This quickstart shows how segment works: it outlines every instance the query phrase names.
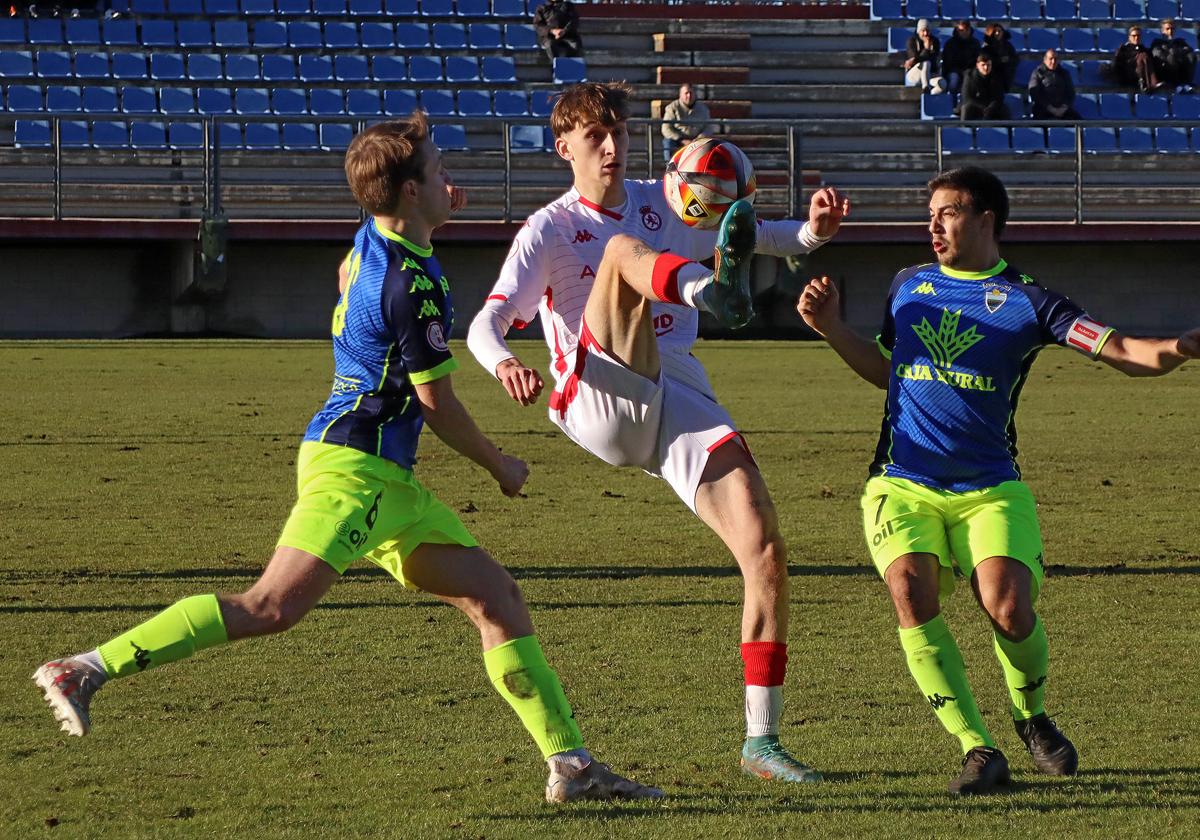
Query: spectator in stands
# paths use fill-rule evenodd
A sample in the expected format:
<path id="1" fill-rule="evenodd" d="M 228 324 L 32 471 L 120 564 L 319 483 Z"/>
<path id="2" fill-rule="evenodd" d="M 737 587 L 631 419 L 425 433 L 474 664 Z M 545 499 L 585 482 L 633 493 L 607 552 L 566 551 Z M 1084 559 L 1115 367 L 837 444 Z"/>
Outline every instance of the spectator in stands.
<path id="1" fill-rule="evenodd" d="M 906 86 L 921 86 L 922 92 L 941 93 L 945 91 L 945 82 L 940 73 L 940 40 L 932 34 L 928 21 L 921 18 L 917 24 L 916 33 L 908 38 L 906 59 L 904 65 Z"/>
<path id="2" fill-rule="evenodd" d="M 942 49 L 942 73 L 947 79 L 949 91 L 958 91 L 962 84 L 964 75 L 973 68 L 982 46 L 973 36 L 973 28 L 968 20 L 961 20 L 956 23 L 953 35 Z"/>
<path id="3" fill-rule="evenodd" d="M 1175 36 L 1175 25 L 1173 19 L 1164 19 L 1160 25 L 1160 37 L 1153 41 L 1150 48 L 1152 57 L 1157 75 L 1164 84 L 1190 89 L 1194 82 L 1194 76 L 1197 58 L 1196 54 L 1183 38 Z"/>
<path id="4" fill-rule="evenodd" d="M 533 22 L 537 35 L 538 43 L 546 52 L 551 61 L 557 57 L 577 57 L 582 55 L 582 44 L 579 32 L 579 15 L 570 0 L 547 0 L 534 13 Z"/>
<path id="5" fill-rule="evenodd" d="M 675 151 L 701 136 L 710 136 L 716 133 L 718 127 L 711 122 L 711 115 L 707 105 L 698 99 L 691 84 L 685 83 L 680 86 L 678 98 L 666 105 L 663 113 L 662 136 L 663 160 L 669 162 Z"/>
<path id="6" fill-rule="evenodd" d="M 993 64 L 993 70 L 1003 81 L 1005 90 L 1011 90 L 1016 74 L 1019 59 L 1017 52 L 1011 42 L 1011 35 L 1001 23 L 995 22 L 987 25 L 982 50 L 990 54 Z"/>
<path id="7" fill-rule="evenodd" d="M 1157 90 L 1163 86 L 1155 72 L 1151 53 L 1141 42 L 1141 28 L 1135 24 L 1128 29 L 1128 41 L 1117 49 L 1111 68 L 1115 79 L 1121 84 L 1134 87 L 1144 93 Z"/>
<path id="8" fill-rule="evenodd" d="M 1031 74 L 1028 84 L 1028 91 L 1032 106 L 1033 118 L 1039 120 L 1080 120 L 1081 116 L 1073 107 L 1075 99 L 1075 92 L 1070 75 L 1060 64 L 1055 50 L 1049 48 L 1044 55 L 1043 61 Z"/>
<path id="9" fill-rule="evenodd" d="M 1005 102 L 1006 89 L 1000 76 L 996 73 L 990 55 L 982 51 L 977 57 L 974 69 L 967 71 L 962 81 L 960 113 L 963 120 L 1011 120 L 1011 114 Z"/>

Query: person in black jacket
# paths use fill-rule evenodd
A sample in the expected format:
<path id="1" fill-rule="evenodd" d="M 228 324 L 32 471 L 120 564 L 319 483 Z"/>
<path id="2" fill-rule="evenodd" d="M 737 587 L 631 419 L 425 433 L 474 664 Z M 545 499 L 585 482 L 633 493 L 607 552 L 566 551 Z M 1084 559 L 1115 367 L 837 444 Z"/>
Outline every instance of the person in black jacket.
<path id="1" fill-rule="evenodd" d="M 1175 25 L 1172 19 L 1164 19 L 1160 25 L 1161 36 L 1152 42 L 1150 49 L 1156 72 L 1161 82 L 1173 86 L 1193 86 L 1197 55 L 1183 38 L 1175 36 Z"/>
<path id="2" fill-rule="evenodd" d="M 905 82 L 907 86 L 920 86 L 923 92 L 940 93 L 944 91 L 944 81 L 940 75 L 940 41 L 931 31 L 927 19 L 919 19 L 915 34 L 908 38 L 905 64 Z"/>
<path id="3" fill-rule="evenodd" d="M 1073 107 L 1075 96 L 1075 90 L 1069 73 L 1059 65 L 1058 58 L 1055 50 L 1051 49 L 1044 54 L 1043 62 L 1032 72 L 1028 84 L 1028 91 L 1032 106 L 1032 117 L 1037 120 L 1080 120 L 1081 116 Z"/>
<path id="4" fill-rule="evenodd" d="M 579 15 L 570 0 L 548 0 L 534 12 L 533 22 L 539 44 L 545 51 L 552 62 L 555 57 L 577 57 L 582 55 L 582 44 L 579 32 Z"/>
<path id="5" fill-rule="evenodd" d="M 962 85 L 960 113 L 963 120 L 1010 120 L 1011 115 L 1004 99 L 1006 89 L 1000 76 L 993 71 L 993 63 L 988 53 L 981 53 L 976 60 L 975 68 L 965 74 Z"/>
<path id="6" fill-rule="evenodd" d="M 974 38 L 972 25 L 967 20 L 961 20 L 956 23 L 953 35 L 942 48 L 942 72 L 948 82 L 949 91 L 958 91 L 963 81 L 963 77 L 974 65 L 981 49 L 980 43 Z"/>
<path id="7" fill-rule="evenodd" d="M 1155 91 L 1163 86 L 1155 71 L 1151 53 L 1141 42 L 1141 28 L 1135 25 L 1128 29 L 1128 41 L 1117 49 L 1112 66 L 1113 75 L 1120 84 L 1135 87 L 1143 93 Z"/>
<path id="8" fill-rule="evenodd" d="M 1011 36 L 1001 23 L 989 23 L 985 30 L 985 35 L 982 50 L 991 54 L 993 65 L 993 71 L 1002 79 L 1006 90 L 1010 90 L 1013 85 L 1018 64 L 1018 54 L 1011 42 Z"/>

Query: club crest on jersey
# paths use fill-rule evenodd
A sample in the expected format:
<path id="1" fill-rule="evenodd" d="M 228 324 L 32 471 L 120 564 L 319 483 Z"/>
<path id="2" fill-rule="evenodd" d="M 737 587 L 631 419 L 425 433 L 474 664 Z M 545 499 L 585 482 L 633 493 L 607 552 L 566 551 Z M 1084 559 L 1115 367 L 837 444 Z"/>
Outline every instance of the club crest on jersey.
<path id="1" fill-rule="evenodd" d="M 444 352 L 448 350 L 448 346 L 446 340 L 443 328 L 440 322 L 434 321 L 429 324 L 427 328 L 427 340 L 430 346 L 439 351 Z"/>
<path id="2" fill-rule="evenodd" d="M 985 305 L 989 313 L 994 313 L 1000 309 L 1007 300 L 1008 294 L 1004 288 L 999 286 L 990 286 L 985 289 Z"/>
<path id="3" fill-rule="evenodd" d="M 650 205 L 644 205 L 639 210 L 643 226 L 649 230 L 656 231 L 660 229 L 662 225 L 662 221 L 661 216 L 654 211 Z"/>

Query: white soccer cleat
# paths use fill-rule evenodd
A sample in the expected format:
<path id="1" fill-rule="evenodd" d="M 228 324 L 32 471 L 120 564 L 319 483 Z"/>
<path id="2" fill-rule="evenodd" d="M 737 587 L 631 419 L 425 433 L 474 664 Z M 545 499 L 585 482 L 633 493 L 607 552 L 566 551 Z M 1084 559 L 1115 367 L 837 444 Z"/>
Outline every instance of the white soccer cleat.
<path id="1" fill-rule="evenodd" d="M 34 682 L 41 690 L 56 719 L 61 721 L 61 729 L 70 735 L 83 736 L 90 732 L 89 704 L 92 697 L 101 684 L 92 668 L 77 659 L 69 658 L 49 662 L 38 668 L 33 677 Z"/>
<path id="2" fill-rule="evenodd" d="M 544 796 L 548 802 L 559 803 L 583 800 L 640 799 L 660 799 L 665 795 L 661 789 L 644 785 L 616 774 L 606 765 L 594 760 L 581 769 L 551 759 L 551 769 Z"/>

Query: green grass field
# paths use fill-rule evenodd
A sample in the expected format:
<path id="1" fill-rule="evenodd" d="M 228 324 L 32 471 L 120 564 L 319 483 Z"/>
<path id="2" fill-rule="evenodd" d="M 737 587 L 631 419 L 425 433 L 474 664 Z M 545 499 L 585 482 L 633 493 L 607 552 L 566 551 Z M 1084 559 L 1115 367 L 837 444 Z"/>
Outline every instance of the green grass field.
<path id="1" fill-rule="evenodd" d="M 549 806 L 540 801 L 544 772 L 535 748 L 484 677 L 475 633 L 460 615 L 368 568 L 356 568 L 304 622 L 285 635 L 230 646 L 105 688 L 93 706 L 93 735 L 67 741 L 28 677 L 47 658 L 92 647 L 183 596 L 245 588 L 257 574 L 293 501 L 293 454 L 305 424 L 327 393 L 332 363 L 325 342 L 0 343 L 3 390 L 0 574 L 0 837 L 748 837 L 1193 837 L 1200 822 L 1200 680 L 1197 670 L 1200 540 L 1196 477 L 1200 456 L 1200 364 L 1159 380 L 1133 381 L 1063 350 L 1047 350 L 1034 368 L 1019 417 L 1025 474 L 1039 499 L 1050 574 L 1040 605 L 1051 639 L 1050 709 L 1080 749 L 1082 773 L 1069 781 L 1036 777 L 1007 720 L 1006 695 L 987 624 L 962 584 L 947 608 L 986 718 L 1014 766 L 1011 795 L 958 803 L 944 793 L 959 757 L 906 673 L 888 598 L 865 556 L 857 500 L 877 435 L 882 395 L 855 378 L 823 345 L 703 342 L 697 350 L 759 459 L 782 517 L 794 579 L 785 741 L 828 775 L 821 786 L 781 787 L 739 775 L 736 764 L 741 734 L 740 580 L 724 550 L 659 481 L 591 459 L 551 427 L 543 408 L 518 408 L 466 355 L 455 385 L 486 431 L 532 466 L 527 498 L 506 500 L 485 475 L 426 434 L 418 474 L 518 578 L 591 747 L 601 758 L 669 791 L 662 804 Z M 542 361 L 545 348 L 529 345 L 522 354 Z"/>

